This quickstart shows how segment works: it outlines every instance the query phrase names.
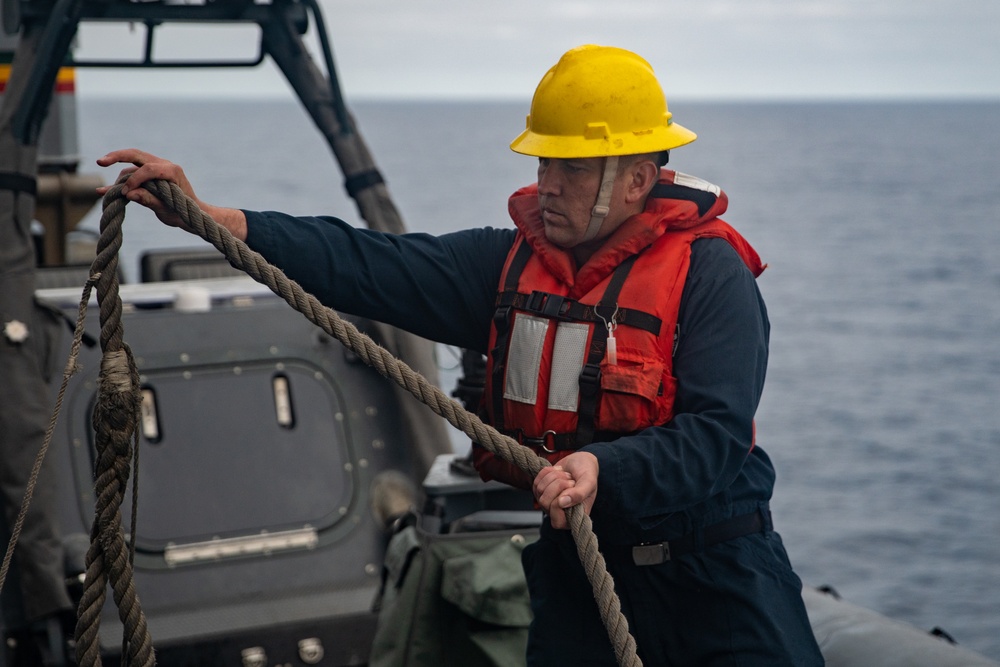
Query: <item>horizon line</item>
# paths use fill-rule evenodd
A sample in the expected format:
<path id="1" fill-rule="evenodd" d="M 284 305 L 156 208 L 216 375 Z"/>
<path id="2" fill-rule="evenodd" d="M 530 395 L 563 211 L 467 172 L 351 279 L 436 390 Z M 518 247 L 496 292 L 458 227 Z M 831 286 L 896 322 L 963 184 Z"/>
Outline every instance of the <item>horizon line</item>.
<path id="1" fill-rule="evenodd" d="M 1000 93 L 991 94 L 973 93 L 888 93 L 879 95 L 863 94 L 820 94 L 802 95 L 780 94 L 745 96 L 700 94 L 671 96 L 668 103 L 672 106 L 679 103 L 759 104 L 778 103 L 1000 103 Z M 273 92 L 257 93 L 250 92 L 226 93 L 183 91 L 147 91 L 143 93 L 108 91 L 82 91 L 77 88 L 76 100 L 142 101 L 149 100 L 175 102 L 206 101 L 242 101 L 269 102 L 298 101 L 297 97 L 289 91 L 284 93 Z M 531 96 L 483 95 L 421 95 L 380 93 L 344 95 L 345 100 L 349 103 L 408 103 L 419 104 L 442 103 L 477 103 L 530 105 Z"/>

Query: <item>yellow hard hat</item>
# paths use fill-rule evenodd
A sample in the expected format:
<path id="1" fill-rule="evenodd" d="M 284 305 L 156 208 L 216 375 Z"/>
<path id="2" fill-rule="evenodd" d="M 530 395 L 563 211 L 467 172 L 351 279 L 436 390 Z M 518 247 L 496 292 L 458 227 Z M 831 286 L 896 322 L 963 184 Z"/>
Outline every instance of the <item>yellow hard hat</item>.
<path id="1" fill-rule="evenodd" d="M 662 90 L 649 63 L 635 53 L 615 47 L 584 45 L 568 51 L 543 77 L 534 94 L 525 129 L 510 145 L 513 151 L 527 155 L 549 158 L 580 158 L 628 155 L 664 151 L 693 142 L 697 134 L 673 122 Z"/>

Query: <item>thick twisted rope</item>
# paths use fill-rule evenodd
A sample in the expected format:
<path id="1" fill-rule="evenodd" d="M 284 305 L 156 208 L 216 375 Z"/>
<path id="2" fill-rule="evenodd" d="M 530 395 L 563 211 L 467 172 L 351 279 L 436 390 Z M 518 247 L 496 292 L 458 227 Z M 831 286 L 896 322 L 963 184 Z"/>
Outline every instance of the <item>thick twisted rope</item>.
<path id="1" fill-rule="evenodd" d="M 483 422 L 419 374 L 308 293 L 206 214 L 173 183 L 155 180 L 142 185 L 178 214 L 188 228 L 220 250 L 233 266 L 244 271 L 255 280 L 265 285 L 324 331 L 338 340 L 385 377 L 392 380 L 468 436 L 496 455 L 534 476 L 550 463 Z M 623 667 L 640 667 L 642 663 L 636 653 L 635 641 L 631 636 L 603 556 L 599 551 L 589 515 L 579 505 L 566 510 L 570 526 L 583 567 L 591 583 L 601 616 L 616 654 L 618 663 Z M 120 226 L 127 200 L 122 197 L 120 181 L 105 194 L 102 226 Z M 102 304 L 102 320 L 106 308 Z"/>
<path id="2" fill-rule="evenodd" d="M 98 251 L 91 268 L 91 275 L 96 277 L 101 326 L 100 342 L 103 353 L 99 377 L 98 399 L 93 414 L 97 459 L 95 469 L 95 515 L 91 532 L 91 544 L 86 557 L 86 579 L 78 613 L 76 632 L 76 657 L 80 666 L 98 667 L 102 664 L 99 643 L 100 616 L 106 600 L 108 582 L 123 626 L 123 663 L 136 667 L 150 667 L 155 664 L 151 637 L 135 590 L 131 552 L 124 538 L 121 508 L 132 466 L 137 465 L 138 426 L 141 397 L 138 371 L 130 349 L 124 342 L 118 279 L 118 254 L 122 242 L 121 231 L 122 217 L 103 215 Z M 134 544 L 135 504 L 133 499 L 133 540 Z"/>

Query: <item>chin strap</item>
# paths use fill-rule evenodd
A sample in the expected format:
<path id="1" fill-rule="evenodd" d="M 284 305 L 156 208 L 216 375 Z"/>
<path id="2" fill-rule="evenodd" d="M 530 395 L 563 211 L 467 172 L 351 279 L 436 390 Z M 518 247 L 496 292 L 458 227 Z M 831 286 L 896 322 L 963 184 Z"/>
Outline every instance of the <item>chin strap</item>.
<path id="1" fill-rule="evenodd" d="M 587 230 L 582 241 L 587 242 L 594 239 L 601 227 L 603 222 L 609 211 L 609 206 L 615 178 L 617 174 L 619 156 L 610 156 L 606 159 L 600 188 Z"/>

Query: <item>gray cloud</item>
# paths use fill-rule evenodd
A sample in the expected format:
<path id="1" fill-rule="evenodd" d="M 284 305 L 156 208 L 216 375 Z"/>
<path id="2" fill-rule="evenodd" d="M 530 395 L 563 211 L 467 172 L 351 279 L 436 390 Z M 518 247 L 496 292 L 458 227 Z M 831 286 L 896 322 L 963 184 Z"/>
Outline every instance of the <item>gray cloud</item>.
<path id="1" fill-rule="evenodd" d="M 369 0 L 322 0 L 343 86 L 349 95 L 363 97 L 529 97 L 540 76 L 567 48 L 586 42 L 613 44 L 637 51 L 654 65 L 671 97 L 705 98 L 934 97 L 1000 97 L 1000 52 L 994 44 L 1000 21 L 1000 4 L 992 0 L 954 0 L 946 6 L 929 0 L 796 0 L 621 0 L 615 3 L 592 0 L 509 0 L 503 3 L 476 3 L 454 0 Z M 82 94 L 167 89 L 173 94 L 288 94 L 282 78 L 267 64 L 262 72 L 145 73 L 89 71 L 79 73 Z M 245 53 L 253 48 L 253 33 L 217 31 L 157 38 L 164 57 L 205 49 L 219 53 Z M 132 40 L 126 29 L 89 24 L 80 30 L 79 54 L 106 57 Z"/>

